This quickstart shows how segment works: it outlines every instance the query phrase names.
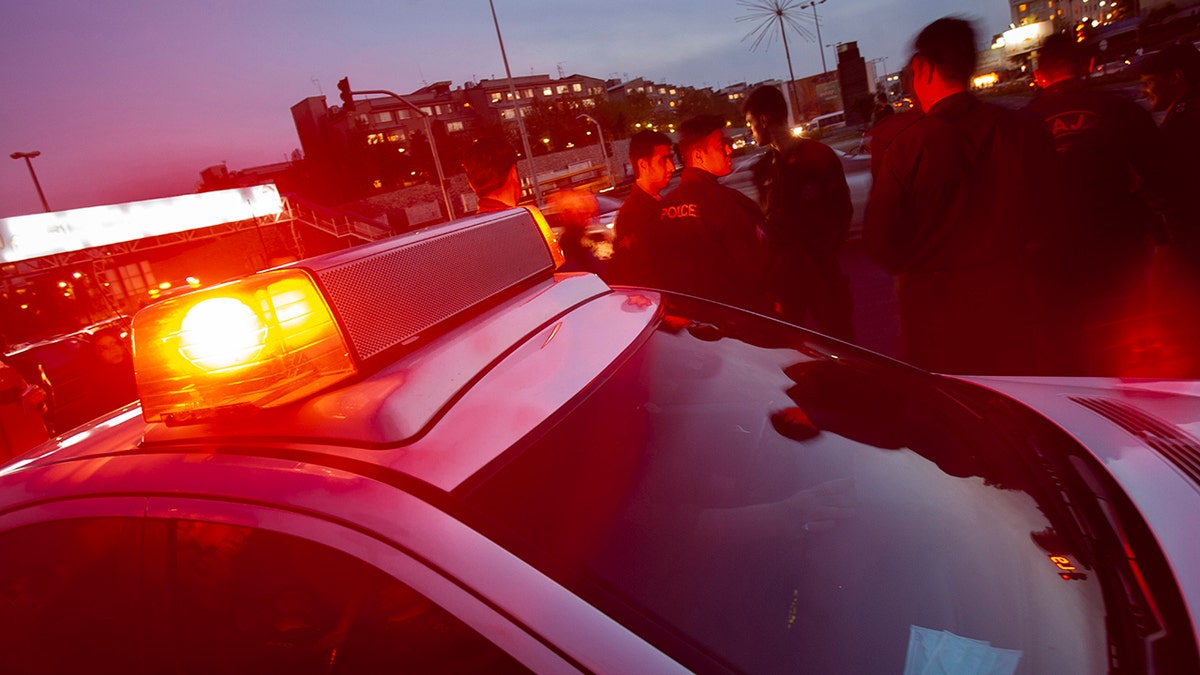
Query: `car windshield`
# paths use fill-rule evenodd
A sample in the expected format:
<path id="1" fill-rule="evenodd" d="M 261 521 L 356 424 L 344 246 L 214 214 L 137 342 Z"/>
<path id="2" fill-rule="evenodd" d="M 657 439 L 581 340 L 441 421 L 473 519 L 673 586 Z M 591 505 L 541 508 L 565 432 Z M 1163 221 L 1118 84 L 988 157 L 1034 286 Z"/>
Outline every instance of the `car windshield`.
<path id="1" fill-rule="evenodd" d="M 1103 672 L 1107 669 L 1106 613 L 1098 569 L 1083 569 L 1076 531 L 1052 496 L 1041 492 L 1018 458 L 1026 451 L 1006 439 L 1005 432 L 934 389 L 929 376 L 858 359 L 799 331 L 762 319 L 676 306 L 649 340 L 590 395 L 526 448 L 515 451 L 489 476 L 464 489 L 482 522 L 554 577 L 612 613 L 691 667 L 704 670 L 710 659 L 749 672 L 899 672 L 939 649 L 959 649 L 995 663 L 1020 663 L 1019 672 Z"/>

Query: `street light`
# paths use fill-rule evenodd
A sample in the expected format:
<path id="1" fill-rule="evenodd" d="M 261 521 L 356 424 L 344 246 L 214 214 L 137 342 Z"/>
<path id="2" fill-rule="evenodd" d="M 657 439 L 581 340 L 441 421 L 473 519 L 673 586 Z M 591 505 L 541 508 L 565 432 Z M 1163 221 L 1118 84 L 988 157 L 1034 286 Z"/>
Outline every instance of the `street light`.
<path id="1" fill-rule="evenodd" d="M 430 146 L 445 206 L 448 219 L 454 220 L 454 213 L 448 193 L 446 182 L 438 151 L 433 134 L 430 119 L 430 115 L 402 96 L 393 92 L 385 90 L 372 90 L 350 91 L 347 84 L 342 94 L 343 100 L 351 104 L 353 95 L 385 95 L 394 98 L 402 103 L 422 119 L 428 142 Z"/>
<path id="2" fill-rule="evenodd" d="M 492 15 L 509 85 L 509 89 L 513 102 L 513 108 L 530 170 L 537 207 L 543 207 L 543 202 L 539 180 L 528 137 L 523 120 L 520 103 L 512 76 L 503 41 L 493 0 L 488 0 Z"/>
<path id="3" fill-rule="evenodd" d="M 822 66 L 823 74 L 827 72 L 826 60 L 825 59 L 824 48 L 820 46 L 822 43 L 820 32 L 819 20 L 816 9 L 816 5 L 826 2 L 826 0 L 812 0 L 799 6 L 799 9 L 806 9 L 812 6 L 817 40 L 821 54 Z"/>
<path id="4" fill-rule="evenodd" d="M 603 133 L 601 126 L 597 120 L 588 114 L 579 114 L 576 119 L 586 119 L 596 125 L 598 133 L 601 152 L 604 164 L 605 172 L 608 176 L 610 185 L 615 187 L 615 178 L 613 175 L 605 147 L 605 143 Z"/>
<path id="5" fill-rule="evenodd" d="M 34 151 L 30 152 L 14 152 L 9 156 L 13 159 L 24 159 L 26 163 L 38 194 L 45 211 L 50 212 L 51 210 L 48 204 L 41 187 L 31 162 L 31 159 L 40 156 L 40 151 Z"/>

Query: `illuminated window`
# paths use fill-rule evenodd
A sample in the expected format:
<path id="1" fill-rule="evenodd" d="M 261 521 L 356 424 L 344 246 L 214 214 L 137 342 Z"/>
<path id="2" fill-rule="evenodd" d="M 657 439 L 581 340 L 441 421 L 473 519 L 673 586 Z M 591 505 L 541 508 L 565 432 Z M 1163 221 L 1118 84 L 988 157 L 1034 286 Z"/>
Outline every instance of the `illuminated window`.
<path id="1" fill-rule="evenodd" d="M 459 132 L 464 130 L 464 123 L 460 121 L 454 122 L 446 122 L 446 131 L 450 133 L 455 132 Z"/>
<path id="2" fill-rule="evenodd" d="M 513 96 L 512 92 L 507 92 L 505 95 L 505 99 L 509 101 L 513 101 Z"/>
<path id="3" fill-rule="evenodd" d="M 556 93 L 560 95 L 567 93 L 568 89 L 568 85 L 558 85 L 556 88 Z"/>
<path id="4" fill-rule="evenodd" d="M 523 93 L 523 97 L 530 99 L 534 98 L 535 94 L 534 89 L 526 89 Z"/>
<path id="5" fill-rule="evenodd" d="M 1023 13 L 1027 11 L 1027 5 L 1023 3 L 1018 6 L 1018 11 Z"/>
<path id="6" fill-rule="evenodd" d="M 501 109 L 500 114 L 501 118 L 508 120 L 514 119 L 514 113 L 512 109 Z"/>
<path id="7" fill-rule="evenodd" d="M 117 271 L 120 276 L 119 283 L 115 283 L 109 288 L 114 291 L 119 287 L 130 296 L 140 296 L 146 293 L 149 287 L 156 285 L 156 280 L 147 260 L 139 263 L 123 265 Z M 112 269 L 105 272 L 111 283 L 115 281 Z"/>
<path id="8" fill-rule="evenodd" d="M 548 86 L 543 89 L 543 95 L 545 96 L 549 96 L 553 95 L 553 91 L 551 87 Z"/>
<path id="9" fill-rule="evenodd" d="M 491 103 L 499 103 L 502 99 L 502 94 L 499 92 L 493 92 L 491 95 Z"/>
<path id="10" fill-rule="evenodd" d="M 423 114 L 428 116 L 432 115 L 432 110 L 428 107 L 421 107 L 420 110 Z"/>
<path id="11" fill-rule="evenodd" d="M 378 124 L 383 123 L 388 123 L 392 122 L 392 113 L 387 111 L 382 112 L 374 113 L 372 117 L 373 122 Z"/>
<path id="12" fill-rule="evenodd" d="M 407 120 L 411 118 L 412 114 L 410 110 L 405 109 L 397 111 L 397 116 L 398 120 Z"/>
<path id="13" fill-rule="evenodd" d="M 572 86 L 572 91 L 575 92 L 582 92 L 583 86 L 579 83 L 574 83 Z"/>

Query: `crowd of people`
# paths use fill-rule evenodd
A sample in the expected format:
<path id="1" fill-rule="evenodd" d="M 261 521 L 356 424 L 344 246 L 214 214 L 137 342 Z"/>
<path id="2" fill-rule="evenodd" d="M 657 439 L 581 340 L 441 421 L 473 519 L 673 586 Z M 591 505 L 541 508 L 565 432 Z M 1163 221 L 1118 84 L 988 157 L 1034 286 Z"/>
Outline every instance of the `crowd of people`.
<path id="1" fill-rule="evenodd" d="M 1015 109 L 982 100 L 970 90 L 976 55 L 974 30 L 967 20 L 947 16 L 928 25 L 916 37 L 909 66 L 916 108 L 896 115 L 884 101 L 871 118 L 872 183 L 862 238 L 871 258 L 894 276 L 905 360 L 932 371 L 962 374 L 1200 376 L 1200 212 L 1189 194 L 1200 168 L 1200 53 L 1191 45 L 1174 45 L 1149 56 L 1142 64 L 1142 87 L 1152 111 L 1166 113 L 1160 124 L 1136 101 L 1090 86 L 1077 42 L 1065 35 L 1050 36 L 1036 55 L 1038 94 L 1025 109 Z M 612 283 L 649 286 L 703 297 L 808 327 L 851 343 L 855 340 L 851 287 L 838 259 L 854 213 L 842 163 L 829 145 L 790 133 L 786 100 L 777 88 L 762 85 L 748 96 L 741 110 L 757 144 L 765 150 L 752 169 L 758 202 L 719 181 L 732 172 L 732 149 L 723 117 L 700 115 L 680 124 L 677 142 L 656 131 L 633 135 L 628 151 L 635 181 L 616 219 L 612 259 L 601 268 L 582 244 L 583 226 L 564 228 L 563 245 L 574 269 L 601 273 Z M 503 139 L 479 139 L 465 165 L 482 212 L 517 205 L 521 195 L 516 153 Z M 683 167 L 678 186 L 665 191 L 676 170 L 674 150 Z"/>
<path id="2" fill-rule="evenodd" d="M 1167 113 L 1160 128 L 1145 108 L 1116 94 L 1091 87 L 1077 42 L 1066 36 L 1050 36 L 1039 51 L 1035 76 L 1040 91 L 1025 109 L 1016 110 L 980 100 L 969 88 L 975 64 L 975 35 L 968 21 L 946 17 L 927 26 L 915 39 L 911 64 L 914 92 L 921 111 L 892 116 L 873 129 L 873 183 L 864 223 L 864 240 L 874 259 L 895 275 L 905 359 L 939 372 L 984 374 L 1127 375 L 1199 376 L 1196 310 L 1200 263 L 1195 242 L 1199 216 L 1189 195 L 1200 154 L 1200 102 L 1194 102 L 1200 77 L 1200 56 L 1192 45 L 1175 45 L 1146 58 L 1142 78 L 1152 110 Z"/>

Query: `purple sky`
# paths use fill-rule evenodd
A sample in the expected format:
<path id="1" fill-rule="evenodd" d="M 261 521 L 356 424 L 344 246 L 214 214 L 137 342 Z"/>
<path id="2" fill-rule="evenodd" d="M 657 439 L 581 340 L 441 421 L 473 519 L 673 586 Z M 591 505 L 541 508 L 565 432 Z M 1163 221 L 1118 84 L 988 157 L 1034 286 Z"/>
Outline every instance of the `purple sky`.
<path id="1" fill-rule="evenodd" d="M 428 82 L 449 80 L 457 87 L 470 80 L 505 76 L 487 0 L 343 0 L 339 2 L 247 0 L 180 3 L 172 0 L 41 0 L 0 3 L 0 90 L 5 93 L 0 126 L 0 218 L 42 211 L 24 161 L 7 158 L 13 152 L 41 151 L 33 163 L 51 209 L 58 210 L 192 193 L 203 168 L 226 161 L 231 170 L 282 161 L 299 143 L 288 109 L 305 97 L 324 94 L 331 105 L 338 103 L 336 81 L 347 75 L 355 89 L 383 89 L 406 93 Z M 787 76 L 787 64 L 777 30 L 770 46 L 751 51 L 752 38 L 744 39 L 758 21 L 736 21 L 751 11 L 734 0 L 494 0 L 513 75 L 579 73 L 601 78 L 642 76 L 671 84 L 715 87 Z M 950 13 L 973 18 L 983 40 L 1006 27 L 1009 14 L 1005 0 L 829 0 L 817 6 L 823 44 L 856 40 L 865 59 L 886 57 L 889 70 L 902 66 L 911 37 L 927 22 Z M 821 71 L 817 41 L 788 33 L 793 67 L 798 78 Z M 831 69 L 836 63 L 832 47 L 824 52 Z M 810 8 L 803 24 L 813 30 Z"/>

